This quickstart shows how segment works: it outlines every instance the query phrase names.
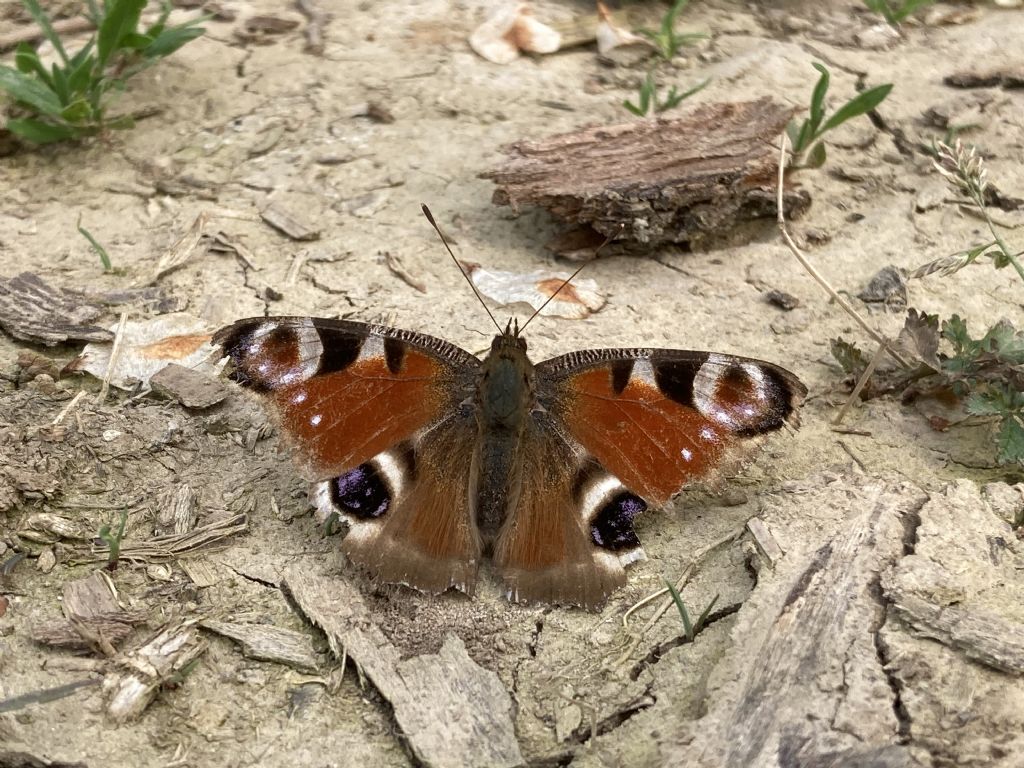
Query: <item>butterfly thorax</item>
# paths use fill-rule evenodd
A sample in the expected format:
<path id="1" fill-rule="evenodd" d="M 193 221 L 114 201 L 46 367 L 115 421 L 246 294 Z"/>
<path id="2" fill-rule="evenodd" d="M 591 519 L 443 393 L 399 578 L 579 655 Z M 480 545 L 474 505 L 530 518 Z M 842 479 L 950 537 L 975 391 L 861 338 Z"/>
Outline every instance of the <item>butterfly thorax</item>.
<path id="1" fill-rule="evenodd" d="M 498 532 L 510 509 L 514 508 L 519 496 L 522 436 L 529 425 L 530 414 L 535 404 L 535 370 L 526 353 L 526 341 L 513 333 L 507 332 L 494 337 L 490 352 L 482 363 L 476 389 L 476 408 L 478 428 L 477 446 L 473 469 L 476 516 L 481 533 L 488 541 Z"/>

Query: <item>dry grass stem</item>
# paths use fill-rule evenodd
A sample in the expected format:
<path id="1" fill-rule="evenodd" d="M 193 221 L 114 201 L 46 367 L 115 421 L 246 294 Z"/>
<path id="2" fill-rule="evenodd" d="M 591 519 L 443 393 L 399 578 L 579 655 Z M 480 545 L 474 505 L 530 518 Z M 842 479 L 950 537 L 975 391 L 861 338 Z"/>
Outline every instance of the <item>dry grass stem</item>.
<path id="1" fill-rule="evenodd" d="M 861 392 L 873 373 L 881 359 L 883 352 L 887 350 L 887 345 L 883 342 L 878 347 L 856 384 L 850 395 L 832 422 L 833 426 L 839 425 L 852 405 L 858 398 Z"/>
<path id="2" fill-rule="evenodd" d="M 783 133 L 780 148 L 780 158 L 778 168 L 777 203 L 778 217 L 777 221 L 783 238 L 788 247 L 803 267 L 840 307 L 850 315 L 867 334 L 885 348 L 886 352 L 904 368 L 911 368 L 910 364 L 889 347 L 885 338 L 871 327 L 863 318 L 828 282 L 824 277 L 809 261 L 799 248 L 789 233 L 786 225 L 783 204 L 784 177 L 788 144 L 788 137 Z"/>
<path id="3" fill-rule="evenodd" d="M 80 390 L 72 399 L 58 414 L 51 423 L 51 426 L 59 426 L 86 394 L 85 390 Z"/>
<path id="4" fill-rule="evenodd" d="M 96 398 L 96 402 L 100 403 L 104 402 L 109 391 L 110 385 L 123 344 L 124 331 L 127 319 L 127 312 L 122 312 L 119 319 L 111 349 L 106 372 L 103 379 L 101 388 Z"/>

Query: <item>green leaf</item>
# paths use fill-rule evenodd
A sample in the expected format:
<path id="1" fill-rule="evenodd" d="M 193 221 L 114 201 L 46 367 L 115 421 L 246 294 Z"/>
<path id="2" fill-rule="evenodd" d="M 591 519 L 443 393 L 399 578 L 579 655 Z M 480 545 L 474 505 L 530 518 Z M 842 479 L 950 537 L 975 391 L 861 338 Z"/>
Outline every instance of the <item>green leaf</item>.
<path id="1" fill-rule="evenodd" d="M 49 17 L 39 4 L 37 0 L 22 0 L 23 4 L 39 26 L 47 40 L 51 43 L 64 63 L 67 64 L 69 59 L 60 37 L 56 33 L 50 21 Z"/>
<path id="2" fill-rule="evenodd" d="M 853 344 L 839 338 L 830 341 L 831 353 L 846 374 L 859 377 L 868 366 L 869 360 L 862 351 Z"/>
<path id="3" fill-rule="evenodd" d="M 125 36 L 135 31 L 138 25 L 141 13 L 146 4 L 146 0 L 111 0 L 106 5 L 106 13 L 98 31 L 97 46 L 98 61 L 101 69 L 105 68 L 113 55 L 121 46 Z"/>
<path id="4" fill-rule="evenodd" d="M 810 108 L 810 118 L 811 130 L 816 132 L 824 118 L 825 105 L 824 107 L 825 98 L 830 82 L 830 73 L 824 66 L 817 62 L 813 62 L 812 66 L 821 74 L 812 93 Z"/>
<path id="5" fill-rule="evenodd" d="M 53 86 L 51 77 L 34 49 L 28 44 L 24 42 L 18 45 L 15 55 L 15 65 L 18 70 L 25 74 L 34 74 L 38 77 L 52 90 Z"/>
<path id="6" fill-rule="evenodd" d="M 790 148 L 794 152 L 800 134 L 801 128 L 793 118 L 786 124 L 786 133 L 789 140 Z"/>
<path id="7" fill-rule="evenodd" d="M 981 416 L 1006 415 L 1006 406 L 999 397 L 994 397 L 991 393 L 985 392 L 974 392 L 965 400 L 965 410 L 972 415 Z"/>
<path id="8" fill-rule="evenodd" d="M 60 113 L 62 106 L 55 93 L 37 78 L 31 77 L 13 68 L 0 64 L 0 89 L 7 91 L 15 100 L 31 107 L 43 114 L 56 115 Z"/>
<path id="9" fill-rule="evenodd" d="M 893 88 L 893 84 L 877 86 L 861 93 L 849 101 L 826 121 L 820 132 L 823 133 L 840 125 L 850 119 L 867 113 L 876 108 L 889 94 Z"/>
<path id="10" fill-rule="evenodd" d="M 687 639 L 692 640 L 694 636 L 694 628 L 687 610 L 678 591 L 670 581 L 666 580 L 666 585 L 674 603 L 680 613 L 684 628 L 684 634 Z"/>
<path id="11" fill-rule="evenodd" d="M 37 144 L 46 144 L 69 139 L 78 138 L 81 134 L 77 129 L 71 126 L 55 125 L 29 118 L 23 119 L 11 119 L 7 121 L 5 128 L 13 134 Z"/>
<path id="12" fill-rule="evenodd" d="M 1024 464 L 1024 424 L 1020 415 L 1014 415 L 1004 419 L 997 434 L 998 460 L 1002 463 L 1008 463 L 1015 462 Z"/>
<path id="13" fill-rule="evenodd" d="M 112 264 L 109 255 L 105 249 L 95 238 L 92 234 L 81 225 L 81 214 L 76 224 L 79 233 L 87 239 L 90 245 L 100 258 L 104 271 L 108 272 L 112 271 Z"/>
<path id="14" fill-rule="evenodd" d="M 804 165 L 809 168 L 818 168 L 824 165 L 827 156 L 824 142 L 819 141 L 808 154 Z"/>
<path id="15" fill-rule="evenodd" d="M 120 47 L 122 48 L 141 52 L 153 43 L 154 38 L 147 35 L 136 32 L 129 32 L 123 36 L 120 42 Z"/>
<path id="16" fill-rule="evenodd" d="M 680 94 L 676 92 L 675 86 L 672 87 L 668 96 L 665 102 L 659 106 L 656 106 L 656 112 L 662 112 L 668 109 L 678 106 L 680 103 L 704 88 L 710 83 L 710 77 L 697 85 Z"/>
<path id="17" fill-rule="evenodd" d="M 943 321 L 941 334 L 943 338 L 949 341 L 953 344 L 955 354 L 962 354 L 965 349 L 971 347 L 974 343 L 969 335 L 966 323 L 959 315 L 955 314 L 947 320 Z"/>
<path id="18" fill-rule="evenodd" d="M 83 94 L 87 92 L 92 92 L 100 86 L 99 80 L 93 78 L 94 67 L 96 63 L 96 59 L 90 55 L 81 60 L 69 73 L 67 77 L 67 84 L 69 89 L 72 94 Z"/>
<path id="19" fill-rule="evenodd" d="M 647 113 L 628 99 L 623 101 L 623 106 L 628 110 L 635 115 L 642 117 Z"/>
<path id="20" fill-rule="evenodd" d="M 92 115 L 92 106 L 84 99 L 80 98 L 70 104 L 62 111 L 61 115 L 64 120 L 71 124 L 77 124 L 89 122 Z"/>
<path id="21" fill-rule="evenodd" d="M 205 34 L 205 28 L 191 25 L 183 25 L 167 29 L 160 33 L 142 53 L 147 58 L 157 58 L 169 55 L 187 43 Z"/>
<path id="22" fill-rule="evenodd" d="M 716 594 L 706 607 L 699 617 L 694 627 L 694 634 L 699 633 L 704 626 L 714 606 L 717 602 L 720 596 L 719 594 Z"/>
<path id="23" fill-rule="evenodd" d="M 71 99 L 65 70 L 54 63 L 52 65 L 52 85 L 53 89 L 61 103 L 62 107 L 68 104 Z"/>

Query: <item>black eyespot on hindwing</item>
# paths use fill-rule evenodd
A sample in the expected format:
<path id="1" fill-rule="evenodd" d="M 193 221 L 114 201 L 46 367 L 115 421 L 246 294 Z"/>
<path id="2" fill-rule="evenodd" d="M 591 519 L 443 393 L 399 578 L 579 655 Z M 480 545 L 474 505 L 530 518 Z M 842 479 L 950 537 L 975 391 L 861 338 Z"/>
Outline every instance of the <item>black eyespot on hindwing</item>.
<path id="1" fill-rule="evenodd" d="M 371 519 L 379 517 L 388 510 L 391 500 L 391 494 L 386 485 L 372 464 L 367 463 L 333 479 L 330 483 L 331 499 L 341 512 L 362 519 Z"/>
<path id="2" fill-rule="evenodd" d="M 627 491 L 622 491 L 614 496 L 591 520 L 591 533 L 594 543 L 608 550 L 615 551 L 640 547 L 640 542 L 633 528 L 634 519 L 647 508 L 647 504 L 639 497 Z"/>

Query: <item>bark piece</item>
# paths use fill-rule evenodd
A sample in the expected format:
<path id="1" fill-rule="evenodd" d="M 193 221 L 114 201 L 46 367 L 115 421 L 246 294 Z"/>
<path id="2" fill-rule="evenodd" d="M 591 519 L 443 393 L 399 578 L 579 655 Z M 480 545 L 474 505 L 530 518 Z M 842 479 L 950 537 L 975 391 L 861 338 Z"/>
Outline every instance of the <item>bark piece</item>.
<path id="1" fill-rule="evenodd" d="M 393 707 L 395 717 L 417 759 L 426 766 L 517 766 L 523 763 L 512 720 L 512 701 L 496 675 L 478 666 L 468 655 L 460 638 L 450 634 L 439 652 L 401 660 L 399 651 L 370 619 L 359 593 L 347 583 L 311 573 L 307 567 L 293 567 L 285 574 L 285 585 L 308 619 L 325 631 L 331 651 L 339 658 L 351 657 L 361 670 Z"/>
<path id="2" fill-rule="evenodd" d="M 1007 89 L 1024 88 L 1024 66 L 1007 66 L 1001 65 L 994 67 L 969 69 L 956 72 L 946 76 L 943 80 L 944 85 L 959 88 L 977 88 L 1002 87 Z"/>
<path id="3" fill-rule="evenodd" d="M 198 618 L 170 622 L 152 638 L 125 656 L 120 671 L 112 673 L 104 680 L 103 689 L 108 695 L 107 713 L 115 722 L 124 722 L 139 716 L 149 704 L 163 685 L 172 682 L 176 675 L 186 673 L 188 668 L 207 648 L 206 642 L 202 639 L 196 626 Z"/>
<path id="4" fill-rule="evenodd" d="M 904 558 L 883 584 L 900 617 L 922 635 L 936 640 L 961 652 L 968 658 L 996 669 L 1018 675 L 1024 674 L 1024 583 L 1019 575 L 1024 571 L 1024 547 L 1011 526 L 972 482 L 963 480 L 932 496 L 922 510 L 914 554 Z"/>
<path id="5" fill-rule="evenodd" d="M 709 714 L 692 725 L 693 743 L 681 748 L 691 759 L 686 764 L 723 768 L 791 766 L 917 766 L 911 752 L 901 744 L 892 691 L 875 645 L 875 632 L 885 619 L 885 608 L 877 588 L 879 576 L 903 555 L 905 529 L 925 501 L 924 493 L 911 484 L 842 476 L 829 482 L 810 483 L 799 495 L 786 496 L 762 514 L 786 555 L 772 569 L 761 568 L 757 587 L 739 612 L 732 634 L 734 645 L 709 679 Z"/>
<path id="6" fill-rule="evenodd" d="M 101 308 L 90 303 L 79 293 L 50 286 L 34 273 L 24 272 L 12 278 L 0 278 L 0 326 L 14 337 L 28 342 L 52 345 L 68 341 L 110 341 L 114 336 L 109 330 L 90 324 L 104 312 Z"/>
<path id="7" fill-rule="evenodd" d="M 306 671 L 316 671 L 318 667 L 318 659 L 308 635 L 274 626 L 249 623 L 237 623 L 209 620 L 201 621 L 200 626 L 215 633 L 229 638 L 239 643 L 245 656 L 259 660 L 272 661 Z"/>
<path id="8" fill-rule="evenodd" d="M 142 613 L 124 610 L 119 603 L 110 581 L 101 571 L 94 571 L 89 577 L 65 582 L 63 590 L 62 607 L 66 620 L 43 624 L 32 629 L 32 640 L 46 645 L 77 650 L 97 649 L 108 655 L 114 655 L 114 648 L 134 631 L 134 626 L 145 619 Z"/>
<path id="9" fill-rule="evenodd" d="M 150 384 L 154 391 L 176 400 L 187 408 L 202 409 L 208 408 L 224 400 L 229 390 L 218 380 L 195 369 L 171 363 L 159 371 L 150 378 Z"/>
<path id="10" fill-rule="evenodd" d="M 273 203 L 261 212 L 261 216 L 265 222 L 292 239 L 300 241 L 309 241 L 319 239 L 320 235 L 320 229 L 305 221 L 302 216 L 278 203 Z"/>
<path id="11" fill-rule="evenodd" d="M 775 143 L 794 110 L 766 98 L 751 102 L 703 104 L 684 117 L 587 128 L 538 140 L 524 140 L 502 148 L 511 157 L 500 167 L 481 175 L 494 181 L 497 187 L 491 201 L 498 205 L 540 205 L 571 225 L 588 227 L 617 241 L 648 246 L 692 241 L 708 235 L 729 233 L 740 222 L 776 216 L 775 189 L 778 157 Z M 783 198 L 787 216 L 793 218 L 809 206 L 809 194 L 803 190 L 788 190 Z"/>

